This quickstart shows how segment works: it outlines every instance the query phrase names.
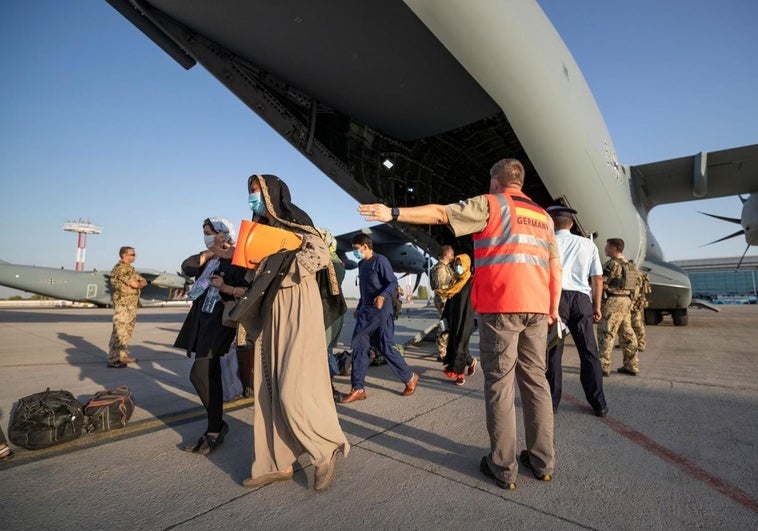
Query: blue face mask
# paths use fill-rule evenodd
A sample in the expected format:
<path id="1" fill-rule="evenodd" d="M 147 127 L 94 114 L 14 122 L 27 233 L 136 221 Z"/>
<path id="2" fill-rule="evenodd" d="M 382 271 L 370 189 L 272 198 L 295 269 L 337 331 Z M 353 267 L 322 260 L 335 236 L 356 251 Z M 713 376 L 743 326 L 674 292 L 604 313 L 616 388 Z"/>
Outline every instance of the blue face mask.
<path id="1" fill-rule="evenodd" d="M 456 274 L 461 275 L 464 273 L 464 269 L 462 265 L 457 265 L 456 264 L 455 269 Z"/>
<path id="2" fill-rule="evenodd" d="M 358 249 L 354 249 L 353 252 L 354 257 L 359 260 L 363 260 L 365 257 L 363 253 Z"/>
<path id="3" fill-rule="evenodd" d="M 249 193 L 248 204 L 251 210 L 255 215 L 262 216 L 265 212 L 265 205 L 262 199 L 260 192 Z"/>

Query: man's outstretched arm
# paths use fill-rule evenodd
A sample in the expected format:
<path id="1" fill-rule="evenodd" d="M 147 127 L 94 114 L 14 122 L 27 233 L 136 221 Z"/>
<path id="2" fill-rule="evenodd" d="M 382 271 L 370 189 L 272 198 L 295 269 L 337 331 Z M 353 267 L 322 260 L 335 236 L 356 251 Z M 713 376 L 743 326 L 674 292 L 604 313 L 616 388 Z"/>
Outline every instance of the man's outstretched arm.
<path id="1" fill-rule="evenodd" d="M 410 224 L 448 224 L 448 219 L 444 205 L 432 204 L 428 204 L 414 207 L 403 207 L 399 208 L 400 215 L 398 217 L 397 221 Z M 358 209 L 359 213 L 364 217 L 366 221 L 376 221 L 387 222 L 392 221 L 392 215 L 391 208 L 383 204 L 378 203 L 376 204 L 370 204 L 360 205 Z"/>

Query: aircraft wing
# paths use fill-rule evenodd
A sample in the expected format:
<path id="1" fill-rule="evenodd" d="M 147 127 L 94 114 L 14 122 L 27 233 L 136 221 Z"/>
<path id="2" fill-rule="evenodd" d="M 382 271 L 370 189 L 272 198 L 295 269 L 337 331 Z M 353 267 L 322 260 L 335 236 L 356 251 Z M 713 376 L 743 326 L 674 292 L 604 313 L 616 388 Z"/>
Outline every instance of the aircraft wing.
<path id="1" fill-rule="evenodd" d="M 635 198 L 638 205 L 648 211 L 656 205 L 758 192 L 758 144 L 753 145 L 711 152 L 704 152 L 691 156 L 634 166 L 630 167 Z"/>
<path id="2" fill-rule="evenodd" d="M 182 289 L 185 287 L 186 279 L 180 275 L 148 269 L 138 269 L 137 272 L 148 281 L 150 285 L 166 288 L 171 288 Z"/>

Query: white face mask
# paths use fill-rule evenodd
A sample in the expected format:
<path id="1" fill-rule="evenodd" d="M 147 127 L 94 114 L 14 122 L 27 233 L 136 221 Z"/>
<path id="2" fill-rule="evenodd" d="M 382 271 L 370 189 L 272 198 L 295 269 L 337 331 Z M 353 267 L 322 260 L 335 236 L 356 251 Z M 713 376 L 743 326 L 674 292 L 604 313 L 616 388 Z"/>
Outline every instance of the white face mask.
<path id="1" fill-rule="evenodd" d="M 215 236 L 216 235 L 213 234 L 209 235 L 204 235 L 204 240 L 206 247 L 210 249 L 210 248 L 214 246 L 215 240 Z"/>

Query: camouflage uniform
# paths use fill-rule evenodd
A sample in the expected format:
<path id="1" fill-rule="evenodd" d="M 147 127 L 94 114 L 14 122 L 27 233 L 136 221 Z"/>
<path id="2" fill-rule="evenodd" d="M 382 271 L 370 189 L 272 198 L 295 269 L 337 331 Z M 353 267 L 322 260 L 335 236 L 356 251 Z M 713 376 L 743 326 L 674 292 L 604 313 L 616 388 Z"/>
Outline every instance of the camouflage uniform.
<path id="1" fill-rule="evenodd" d="M 141 289 L 131 287 L 128 283 L 144 279 L 138 274 L 133 266 L 120 260 L 111 271 L 110 280 L 112 291 L 112 299 L 114 307 L 113 322 L 113 329 L 109 344 L 108 363 L 113 364 L 128 356 L 128 350 L 127 346 L 131 338 L 136 322 L 136 315 Z"/>
<path id="2" fill-rule="evenodd" d="M 446 299 L 435 292 L 436 290 L 449 288 L 454 279 L 454 272 L 451 265 L 438 261 L 432 269 L 430 273 L 431 286 L 434 291 L 435 289 L 434 304 L 441 318 Z M 446 356 L 449 332 L 445 331 L 441 331 L 438 326 L 436 340 L 438 359 L 442 360 Z"/>
<path id="3" fill-rule="evenodd" d="M 638 373 L 637 341 L 631 323 L 632 290 L 622 289 L 623 283 L 623 265 L 628 261 L 620 254 L 617 258 L 609 260 L 604 266 L 603 273 L 604 292 L 606 296 L 602 304 L 602 318 L 598 325 L 599 355 L 601 367 L 605 375 L 610 374 L 611 353 L 613 349 L 616 333 L 618 332 L 623 354 L 623 365 L 627 370 Z"/>
<path id="4" fill-rule="evenodd" d="M 645 352 L 646 344 L 646 334 L 644 316 L 644 310 L 648 305 L 647 295 L 651 290 L 649 282 L 649 276 L 645 273 L 641 272 L 637 280 L 637 284 L 632 297 L 631 322 L 632 327 L 635 333 L 638 345 L 638 352 Z"/>

